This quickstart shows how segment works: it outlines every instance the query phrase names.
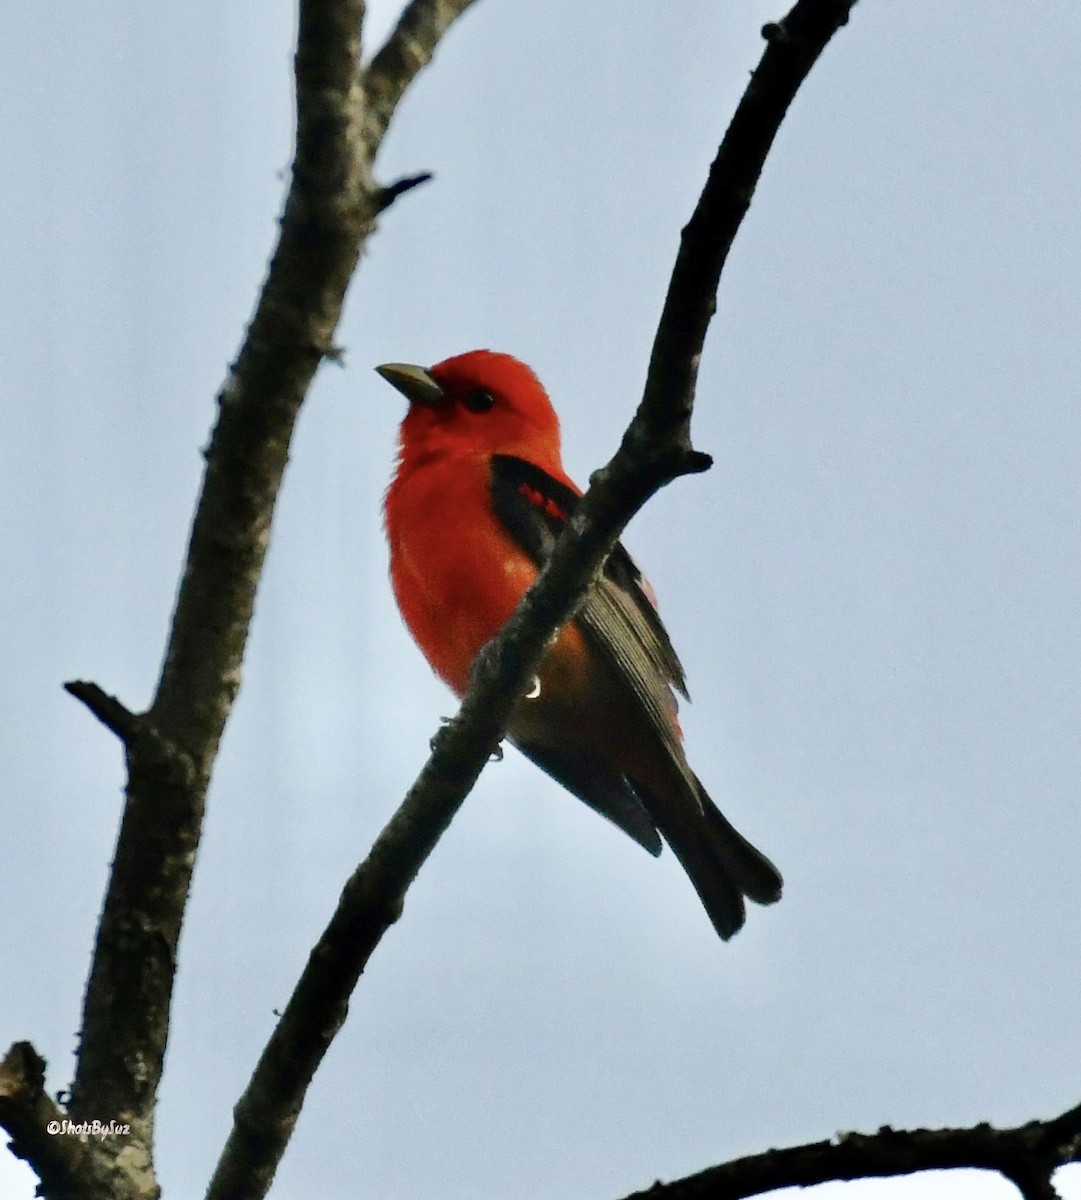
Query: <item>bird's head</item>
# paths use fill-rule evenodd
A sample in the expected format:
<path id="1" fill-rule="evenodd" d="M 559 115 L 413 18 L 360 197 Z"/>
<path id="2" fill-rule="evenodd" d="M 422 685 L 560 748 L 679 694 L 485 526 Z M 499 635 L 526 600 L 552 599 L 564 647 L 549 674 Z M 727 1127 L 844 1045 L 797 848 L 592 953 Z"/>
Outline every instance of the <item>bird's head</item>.
<path id="1" fill-rule="evenodd" d="M 549 398 L 533 370 L 511 355 L 485 350 L 474 350 L 445 360 L 429 368 L 400 363 L 386 363 L 375 370 L 411 402 L 401 426 L 403 453 L 485 453 L 518 454 L 542 465 L 559 459 L 559 422 Z"/>

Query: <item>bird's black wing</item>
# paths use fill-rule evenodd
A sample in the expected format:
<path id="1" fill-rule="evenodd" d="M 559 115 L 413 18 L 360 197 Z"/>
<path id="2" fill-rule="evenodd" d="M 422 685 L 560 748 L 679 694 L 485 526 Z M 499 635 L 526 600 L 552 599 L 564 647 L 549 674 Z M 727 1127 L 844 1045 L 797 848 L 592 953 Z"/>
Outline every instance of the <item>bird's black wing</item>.
<path id="1" fill-rule="evenodd" d="M 587 636 L 638 697 L 662 741 L 680 765 L 685 764 L 675 720 L 676 703 L 672 688 L 687 696 L 684 671 L 651 598 L 647 582 L 622 544 L 615 545 L 602 573 L 584 601 L 576 617 Z M 510 455 L 495 455 L 492 459 L 491 487 L 494 511 L 512 537 L 539 567 L 547 561 L 559 533 L 581 497 L 573 490 L 536 465 Z"/>
<path id="2" fill-rule="evenodd" d="M 566 748 L 519 742 L 520 748 L 557 780 L 656 854 L 660 849 L 658 827 L 686 869 L 721 937 L 729 938 L 744 922 L 743 895 L 766 905 L 780 898 L 782 881 L 774 865 L 734 829 L 719 812 L 688 765 L 680 744 L 673 687 L 686 697 L 683 670 L 657 612 L 645 580 L 625 549 L 617 544 L 576 618 L 593 646 L 637 698 L 685 785 L 679 797 L 652 795 L 631 780 L 608 769 L 599 760 L 578 755 Z M 512 456 L 493 456 L 491 484 L 494 512 L 515 541 L 539 567 L 547 561 L 559 533 L 579 501 L 578 493 L 535 465 Z"/>

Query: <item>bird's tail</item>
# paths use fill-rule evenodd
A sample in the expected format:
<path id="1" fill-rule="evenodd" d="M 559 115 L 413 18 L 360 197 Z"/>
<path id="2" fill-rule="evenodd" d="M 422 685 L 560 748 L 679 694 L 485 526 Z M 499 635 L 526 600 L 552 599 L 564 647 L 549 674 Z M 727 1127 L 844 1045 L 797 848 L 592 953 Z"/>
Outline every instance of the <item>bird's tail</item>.
<path id="1" fill-rule="evenodd" d="M 714 804 L 700 782 L 696 780 L 698 805 L 680 804 L 678 817 L 670 804 L 658 805 L 646 803 L 652 814 L 663 818 L 657 822 L 664 839 L 668 842 L 694 886 L 718 934 L 726 941 L 742 927 L 746 919 L 745 898 L 762 905 L 772 904 L 781 898 L 783 880 L 775 866 L 730 824 Z"/>

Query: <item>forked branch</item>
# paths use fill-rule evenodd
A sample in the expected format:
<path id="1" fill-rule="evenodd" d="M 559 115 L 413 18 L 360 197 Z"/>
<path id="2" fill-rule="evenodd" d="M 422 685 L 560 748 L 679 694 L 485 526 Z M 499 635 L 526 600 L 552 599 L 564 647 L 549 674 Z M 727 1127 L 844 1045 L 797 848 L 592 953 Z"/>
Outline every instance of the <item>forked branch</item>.
<path id="1" fill-rule="evenodd" d="M 152 1156 L 154 1110 L 168 1031 L 177 946 L 201 830 L 206 793 L 219 742 L 236 696 L 253 607 L 294 424 L 318 365 L 336 352 L 333 338 L 359 254 L 381 211 L 420 178 L 381 188 L 374 181 L 375 158 L 395 106 L 468 0 L 413 0 L 375 64 L 375 75 L 362 73 L 361 42 L 364 0 L 300 0 L 296 61 L 297 147 L 278 240 L 250 327 L 218 399 L 218 419 L 206 452 L 206 467 L 157 691 L 148 712 L 136 715 L 94 683 L 75 682 L 67 688 L 123 741 L 128 763 L 127 791 L 117 848 L 97 936 L 84 1005 L 77 1071 L 66 1116 L 79 1123 L 106 1115 L 131 1130 L 122 1143 L 90 1146 L 90 1152 L 114 1177 L 108 1184 L 97 1170 L 82 1174 L 80 1197 L 157 1196 Z M 63 1160 L 75 1142 L 27 1137 L 31 1092 L 15 1089 L 0 1108 L 1 1119 L 54 1198 L 62 1195 Z"/>

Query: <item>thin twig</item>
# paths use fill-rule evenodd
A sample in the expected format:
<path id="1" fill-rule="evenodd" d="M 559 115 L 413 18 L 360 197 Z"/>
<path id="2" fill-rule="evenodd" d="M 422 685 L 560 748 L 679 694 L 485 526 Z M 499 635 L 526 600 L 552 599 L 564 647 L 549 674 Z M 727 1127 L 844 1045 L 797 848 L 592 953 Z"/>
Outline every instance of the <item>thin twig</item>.
<path id="1" fill-rule="evenodd" d="M 423 172 L 415 175 L 404 177 L 379 189 L 376 196 L 376 204 L 378 212 L 382 213 L 402 195 L 419 186 L 430 181 L 433 177 L 430 172 Z"/>
<path id="2" fill-rule="evenodd" d="M 874 1134 L 845 1133 L 832 1140 L 770 1151 L 725 1163 L 670 1183 L 659 1183 L 624 1200 L 745 1200 L 783 1188 L 904 1175 L 933 1170 L 980 1169 L 996 1172 L 1017 1186 L 1025 1200 L 1059 1200 L 1050 1177 L 1058 1167 L 1078 1159 L 1081 1134 L 1081 1107 L 1053 1119 L 1000 1130 L 986 1124 L 963 1128 L 899 1131 L 885 1126 Z"/>
<path id="3" fill-rule="evenodd" d="M 129 710 L 115 697 L 107 693 L 98 685 L 92 682 L 75 680 L 67 682 L 63 686 L 68 693 L 83 703 L 98 720 L 114 733 L 126 746 L 133 740 L 139 727 L 140 717 Z"/>
<path id="4" fill-rule="evenodd" d="M 428 64 L 447 29 L 475 0 L 412 0 L 404 10 L 396 26 L 362 75 L 365 98 L 365 139 L 373 149 L 380 144 L 404 92 L 419 72 Z"/>
<path id="5" fill-rule="evenodd" d="M 706 328 L 713 315 L 718 281 L 732 243 L 749 207 L 769 150 L 797 91 L 837 30 L 846 23 L 856 0 L 800 0 L 781 22 L 763 27 L 767 48 L 737 107 L 710 171 L 703 195 L 685 230 L 652 350 L 642 408 L 641 437 L 652 439 L 654 421 L 666 422 L 674 405 L 689 414 Z"/>

